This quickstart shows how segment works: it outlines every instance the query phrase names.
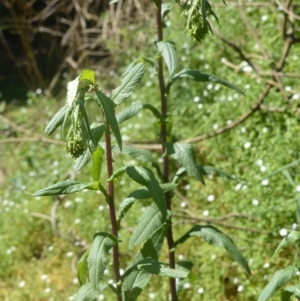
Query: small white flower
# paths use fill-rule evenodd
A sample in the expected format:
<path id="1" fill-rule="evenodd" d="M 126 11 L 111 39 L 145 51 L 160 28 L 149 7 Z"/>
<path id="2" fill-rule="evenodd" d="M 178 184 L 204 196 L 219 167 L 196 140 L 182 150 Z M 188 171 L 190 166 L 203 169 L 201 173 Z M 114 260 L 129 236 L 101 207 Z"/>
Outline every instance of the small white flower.
<path id="1" fill-rule="evenodd" d="M 267 170 L 266 166 L 262 165 L 260 168 L 261 173 L 262 172 L 265 172 Z"/>
<path id="2" fill-rule="evenodd" d="M 213 202 L 215 200 L 215 196 L 213 195 L 209 195 L 207 198 L 208 203 L 209 202 Z"/>
<path id="3" fill-rule="evenodd" d="M 74 224 L 78 224 L 82 221 L 80 220 L 82 219 L 78 218 L 74 220 Z"/>
<path id="4" fill-rule="evenodd" d="M 54 250 L 54 245 L 53 247 L 52 245 L 48 247 L 48 251 L 50 252 Z"/>
<path id="5" fill-rule="evenodd" d="M 298 224 L 297 223 L 293 223 L 291 227 L 293 230 L 296 230 L 298 226 Z"/>
<path id="6" fill-rule="evenodd" d="M 66 202 L 65 200 L 64 207 L 66 208 L 70 207 L 72 205 L 72 201 L 68 200 Z"/>
<path id="7" fill-rule="evenodd" d="M 268 19 L 268 15 L 262 15 L 261 17 L 261 21 L 264 22 Z"/>
<path id="8" fill-rule="evenodd" d="M 119 270 L 121 277 L 123 275 L 125 271 L 123 270 L 125 269 L 121 269 Z"/>
<path id="9" fill-rule="evenodd" d="M 288 230 L 285 228 L 283 228 L 279 230 L 279 232 L 280 236 L 284 237 L 285 236 L 288 234 Z"/>
<path id="10" fill-rule="evenodd" d="M 246 142 L 244 145 L 244 149 L 247 149 L 251 147 L 251 142 Z"/>
<path id="11" fill-rule="evenodd" d="M 104 300 L 104 295 L 102 294 L 99 295 L 99 299 L 100 301 Z"/>
<path id="12" fill-rule="evenodd" d="M 263 181 L 262 179 L 261 185 L 264 186 L 268 186 L 269 182 L 269 180 L 268 179 L 264 179 Z"/>
<path id="13" fill-rule="evenodd" d="M 148 296 L 150 299 L 155 299 L 155 293 L 149 293 Z"/>
<path id="14" fill-rule="evenodd" d="M 259 205 L 259 201 L 257 199 L 253 199 L 252 202 L 253 207 L 254 206 L 258 206 Z"/>
<path id="15" fill-rule="evenodd" d="M 67 258 L 68 257 L 72 257 L 73 256 L 73 252 L 71 251 L 70 251 L 66 253 Z"/>
<path id="16" fill-rule="evenodd" d="M 48 279 L 48 275 L 44 274 L 42 275 L 41 275 L 40 279 L 44 281 Z"/>
<path id="17" fill-rule="evenodd" d="M 204 288 L 201 287 L 197 290 L 198 294 L 203 294 L 204 292 Z"/>
<path id="18" fill-rule="evenodd" d="M 209 210 L 204 210 L 203 212 L 203 216 L 209 216 Z"/>
<path id="19" fill-rule="evenodd" d="M 26 282 L 23 280 L 19 282 L 18 286 L 19 288 L 23 288 L 25 286 Z"/>
<path id="20" fill-rule="evenodd" d="M 270 267 L 270 263 L 268 262 L 264 264 L 263 267 L 264 269 L 268 269 Z"/>
<path id="21" fill-rule="evenodd" d="M 199 96 L 195 96 L 193 100 L 195 102 L 199 102 L 201 98 Z"/>
<path id="22" fill-rule="evenodd" d="M 300 186 L 299 184 L 296 188 L 296 191 L 299 192 L 300 192 Z"/>
<path id="23" fill-rule="evenodd" d="M 268 132 L 268 128 L 266 127 L 265 126 L 262 130 L 263 133 L 267 133 Z"/>
<path id="24" fill-rule="evenodd" d="M 185 288 L 183 289 L 188 289 L 192 286 L 191 285 L 190 283 L 184 283 L 183 287 Z"/>
<path id="25" fill-rule="evenodd" d="M 203 104 L 201 103 L 199 103 L 198 106 L 199 109 L 202 109 L 203 108 Z"/>
<path id="26" fill-rule="evenodd" d="M 242 187 L 243 185 L 240 183 L 239 183 L 235 186 L 234 190 L 237 191 L 239 191 Z"/>
<path id="27" fill-rule="evenodd" d="M 239 285 L 237 289 L 238 292 L 242 292 L 244 290 L 244 286 L 243 285 Z"/>
<path id="28" fill-rule="evenodd" d="M 181 254 L 178 255 L 178 260 L 180 260 L 180 261 L 184 259 L 184 256 Z"/>
<path id="29" fill-rule="evenodd" d="M 77 197 L 73 200 L 78 203 L 79 203 L 83 201 L 83 198 L 81 197 Z"/>
<path id="30" fill-rule="evenodd" d="M 98 208 L 99 211 L 103 211 L 104 210 L 104 206 L 102 205 L 101 204 Z"/>
<path id="31" fill-rule="evenodd" d="M 239 282 L 239 279 L 236 277 L 233 278 L 233 283 L 236 284 Z"/>
<path id="32" fill-rule="evenodd" d="M 43 291 L 45 291 L 46 294 L 47 292 L 47 294 L 51 292 L 51 288 L 47 288 Z"/>
<path id="33" fill-rule="evenodd" d="M 214 254 L 211 255 L 211 260 L 214 260 L 218 257 Z"/>
<path id="34" fill-rule="evenodd" d="M 300 94 L 297 93 L 292 96 L 292 100 L 298 100 L 300 98 Z"/>
<path id="35" fill-rule="evenodd" d="M 180 206 L 181 208 L 185 208 L 187 206 L 186 202 L 182 201 L 184 202 L 181 202 Z"/>
<path id="36" fill-rule="evenodd" d="M 78 278 L 73 278 L 72 281 L 73 284 L 78 284 L 79 282 Z"/>
<path id="37" fill-rule="evenodd" d="M 285 91 L 289 92 L 293 89 L 289 86 L 286 86 L 285 89 Z"/>

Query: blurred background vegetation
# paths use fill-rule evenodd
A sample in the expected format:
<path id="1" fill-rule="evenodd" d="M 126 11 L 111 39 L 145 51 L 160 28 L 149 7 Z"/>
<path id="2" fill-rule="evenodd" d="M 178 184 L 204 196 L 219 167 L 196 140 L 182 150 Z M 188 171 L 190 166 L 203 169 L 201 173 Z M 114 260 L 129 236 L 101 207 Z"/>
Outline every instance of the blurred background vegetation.
<path id="1" fill-rule="evenodd" d="M 217 84 L 177 83 L 169 98 L 174 140 L 191 141 L 194 145 L 199 163 L 214 166 L 238 178 L 239 182 L 213 176 L 207 177 L 205 186 L 186 178 L 181 181 L 173 199 L 175 240 L 194 223 L 213 224 L 230 236 L 244 253 L 252 270 L 252 276 L 248 276 L 222 250 L 214 249 L 199 239 L 191 240 L 176 251 L 177 259 L 194 261 L 194 266 L 181 294 L 181 300 L 255 300 L 276 269 L 282 268 L 299 260 L 289 249 L 282 251 L 275 261 L 269 261 L 280 240 L 292 229 L 299 229 L 300 216 L 299 133 L 300 91 L 299 87 L 300 31 L 300 3 L 290 0 L 259 1 L 253 0 L 229 1 L 210 1 L 221 25 L 211 19 L 213 33 L 200 43 L 194 41 L 184 32 L 185 20 L 178 8 L 174 7 L 166 22 L 165 39 L 176 42 L 181 67 L 197 69 L 225 78 L 243 89 L 247 96 L 240 95 Z M 133 60 L 141 56 L 155 56 L 155 25 L 153 3 L 145 0 L 128 0 L 109 6 L 107 0 L 53 0 L 13 1 L 3 0 L 0 5 L 0 155 L 0 300 L 10 301 L 25 300 L 73 300 L 79 285 L 76 276 L 76 262 L 92 240 L 93 232 L 109 230 L 109 216 L 104 198 L 92 192 L 86 192 L 55 198 L 34 198 L 27 194 L 64 179 L 90 180 L 89 168 L 77 174 L 72 171 L 73 159 L 67 156 L 59 131 L 49 139 L 42 132 L 52 116 L 64 103 L 65 85 L 85 68 L 96 69 L 98 85 L 108 93 L 119 84 L 122 71 Z M 150 114 L 144 112 L 121 127 L 125 143 L 156 151 L 159 131 Z M 141 86 L 128 102 L 140 101 L 159 106 L 157 82 L 154 70 L 149 69 Z M 134 204 L 134 210 L 125 218 L 121 234 L 122 268 L 126 266 L 134 254 L 126 249 L 127 239 L 146 203 Z M 139 300 L 168 300 L 168 281 L 163 282 L 154 277 Z M 119 204 L 134 187 L 125 176 L 117 182 L 117 200 Z M 118 156 L 117 165 L 132 164 L 130 157 Z M 94 122 L 100 119 L 92 105 L 87 104 Z M 99 300 L 115 300 L 107 291 Z M 107 280 L 112 279 L 112 272 L 107 269 Z"/>

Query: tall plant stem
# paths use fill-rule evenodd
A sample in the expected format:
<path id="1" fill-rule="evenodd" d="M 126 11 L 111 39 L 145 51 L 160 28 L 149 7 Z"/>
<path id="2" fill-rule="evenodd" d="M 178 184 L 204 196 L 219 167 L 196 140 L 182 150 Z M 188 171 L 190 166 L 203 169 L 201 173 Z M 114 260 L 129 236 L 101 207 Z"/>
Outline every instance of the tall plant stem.
<path id="1" fill-rule="evenodd" d="M 167 141 L 167 129 L 165 119 L 166 121 L 167 115 L 167 99 L 165 91 L 165 85 L 163 73 L 163 61 L 161 57 L 158 60 L 158 75 L 160 91 L 161 103 L 161 113 L 164 119 L 164 122 L 161 123 L 161 137 L 162 153 L 164 154 L 166 150 L 165 144 Z M 169 262 L 170 268 L 175 268 L 175 253 L 173 248 L 174 244 L 172 229 L 172 223 L 170 217 L 169 225 L 167 233 L 167 238 L 169 253 Z M 157 27 L 157 35 L 158 41 L 163 41 L 163 36 L 161 12 L 161 7 L 162 1 L 158 0 L 157 3 L 156 19 Z M 169 181 L 169 163 L 168 156 L 164 156 L 163 161 L 163 177 L 165 182 L 168 183 Z M 172 301 L 177 301 L 176 284 L 176 278 L 169 278 L 171 298 Z M 171 197 L 170 193 L 166 193 L 165 195 L 168 211 L 169 209 L 171 213 Z"/>
<path id="2" fill-rule="evenodd" d="M 116 218 L 116 213 L 114 201 L 114 181 L 109 181 L 107 185 L 107 191 L 109 199 L 109 206 L 111 225 L 112 230 L 112 234 L 118 237 L 118 230 Z M 113 164 L 112 153 L 111 140 L 111 136 L 109 132 L 109 126 L 106 122 L 105 142 L 106 140 L 106 154 L 107 168 L 108 178 L 112 177 L 113 171 Z M 119 284 L 120 278 L 120 270 L 119 257 L 119 253 L 118 242 L 113 247 L 113 263 L 115 282 Z M 122 301 L 121 292 L 121 287 L 117 286 L 118 295 L 117 297 L 117 301 Z"/>

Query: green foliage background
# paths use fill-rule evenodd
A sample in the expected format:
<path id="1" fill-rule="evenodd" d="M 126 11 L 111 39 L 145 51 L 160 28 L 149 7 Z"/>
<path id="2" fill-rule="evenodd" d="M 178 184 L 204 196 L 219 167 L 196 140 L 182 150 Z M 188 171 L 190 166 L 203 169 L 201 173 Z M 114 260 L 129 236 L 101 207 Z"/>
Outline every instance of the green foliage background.
<path id="1" fill-rule="evenodd" d="M 178 258 L 193 261 L 194 266 L 181 294 L 182 300 L 256 300 L 275 270 L 294 263 L 289 249 L 283 252 L 273 262 L 268 262 L 286 230 L 299 229 L 296 211 L 299 200 L 300 183 L 298 162 L 299 158 L 299 108 L 300 100 L 298 63 L 300 55 L 300 46 L 294 44 L 286 60 L 285 74 L 280 76 L 280 80 L 263 100 L 263 105 L 248 118 L 232 129 L 214 137 L 194 143 L 198 161 L 218 168 L 237 178 L 239 182 L 213 176 L 206 177 L 206 186 L 194 181 L 182 180 L 173 200 L 175 240 L 195 223 L 213 223 L 232 238 L 249 261 L 253 276 L 248 276 L 220 249 L 215 249 L 195 237 L 175 251 Z M 28 96 L 27 104 L 21 107 L 7 106 L 2 113 L 0 129 L 3 134 L 0 146 L 1 157 L 0 174 L 0 300 L 71 300 L 79 285 L 77 280 L 75 268 L 76 262 L 84 250 L 92 240 L 91 233 L 98 231 L 109 231 L 109 216 L 104 197 L 91 192 L 84 192 L 55 199 L 50 197 L 34 198 L 27 194 L 58 181 L 71 177 L 90 180 L 89 169 L 76 174 L 72 173 L 73 160 L 67 156 L 58 132 L 49 141 L 43 134 L 44 126 L 63 103 L 65 99 L 47 99 L 32 92 Z M 271 74 L 273 66 L 280 58 L 284 44 L 278 28 L 283 20 L 283 11 L 276 6 L 246 5 L 249 1 L 245 1 L 242 9 L 230 2 L 227 7 L 218 2 L 214 9 L 219 18 L 221 28 L 214 21 L 210 22 L 226 39 L 236 44 L 258 68 L 258 73 L 240 58 L 239 54 L 215 35 L 211 35 L 199 44 L 191 40 L 183 31 L 184 19 L 175 8 L 168 18 L 165 39 L 176 43 L 180 59 L 180 67 L 191 67 L 217 75 L 236 84 L 245 91 L 246 97 L 215 84 L 200 84 L 189 82 L 176 83 L 169 98 L 169 103 L 174 137 L 179 140 L 186 140 L 215 131 L 238 120 L 258 101 L 268 82 L 275 81 Z M 126 66 L 136 57 L 154 55 L 154 21 L 149 17 L 147 24 L 141 23 L 122 29 L 122 43 L 108 42 L 116 68 L 108 74 L 101 74 L 98 78 L 99 85 L 106 91 L 119 85 L 119 77 Z M 134 119 L 122 125 L 121 132 L 126 143 L 151 143 L 157 141 L 159 130 L 152 121 L 150 113 L 143 111 Z M 127 102 L 142 101 L 158 106 L 157 79 L 150 67 L 142 85 Z M 139 300 L 168 300 L 168 282 L 154 277 Z M 124 220 L 121 238 L 125 243 L 146 203 L 138 202 Z M 117 181 L 117 204 L 134 189 L 134 185 L 124 176 Z M 129 253 L 124 245 L 121 267 L 126 265 L 135 254 L 134 250 Z M 87 107 L 96 120 L 101 121 L 92 107 Z M 131 158 L 119 156 L 117 162 L 129 162 Z M 113 296 L 106 292 L 102 300 L 113 300 Z M 114 50 L 121 47 L 123 51 L 120 55 L 114 55 Z M 112 270 L 107 270 L 107 279 L 112 279 Z"/>

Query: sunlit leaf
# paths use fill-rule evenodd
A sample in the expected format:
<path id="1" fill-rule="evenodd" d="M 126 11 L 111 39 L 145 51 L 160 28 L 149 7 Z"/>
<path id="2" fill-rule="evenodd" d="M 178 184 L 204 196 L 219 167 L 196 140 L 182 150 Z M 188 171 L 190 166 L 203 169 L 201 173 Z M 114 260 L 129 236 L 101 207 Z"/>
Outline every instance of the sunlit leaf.
<path id="1" fill-rule="evenodd" d="M 167 208 L 166 203 L 165 196 L 161 188 L 152 171 L 148 168 L 141 167 L 135 166 L 129 166 L 127 167 L 126 168 L 126 172 L 130 178 L 142 185 L 147 187 L 148 190 L 151 195 L 157 206 L 161 212 L 163 220 L 165 220 L 167 215 Z"/>
<path id="2" fill-rule="evenodd" d="M 124 296 L 126 301 L 135 301 L 141 293 L 149 281 L 152 274 L 144 270 L 138 270 L 140 271 L 135 270 L 127 271 L 132 267 L 141 260 L 149 257 L 158 259 L 160 255 L 162 248 L 165 236 L 166 226 L 163 226 L 157 230 L 149 240 L 147 240 L 143 247 L 134 258 L 133 262 L 129 265 L 128 269 L 122 277 L 124 280 L 122 288 Z"/>
<path id="3" fill-rule="evenodd" d="M 40 190 L 37 191 L 32 195 L 36 197 L 39 196 L 47 196 L 65 194 L 69 194 L 81 191 L 84 189 L 93 187 L 93 183 L 85 184 L 82 183 L 78 181 L 74 181 L 69 180 L 60 182 L 57 183 Z"/>
<path id="4" fill-rule="evenodd" d="M 208 225 L 207 226 L 195 225 L 185 234 L 175 242 L 175 246 L 183 243 L 189 238 L 194 236 L 203 238 L 207 242 L 213 246 L 217 247 L 221 247 L 225 249 L 233 258 L 236 261 L 251 275 L 250 269 L 247 262 L 232 240 L 229 237 L 219 230 L 212 226 Z"/>
<path id="5" fill-rule="evenodd" d="M 89 272 L 89 277 L 92 284 L 96 286 L 104 275 L 104 271 L 107 265 L 108 260 L 107 256 L 109 251 L 113 246 L 118 241 L 116 237 L 109 233 L 101 232 L 95 233 L 95 236 L 87 260 Z"/>
<path id="6" fill-rule="evenodd" d="M 295 266 L 289 266 L 285 268 L 277 271 L 276 271 L 273 277 L 264 289 L 260 295 L 258 299 L 258 301 L 264 301 L 270 298 L 271 297 L 285 284 L 293 277 L 296 275 L 299 270 L 299 268 Z"/>
<path id="7" fill-rule="evenodd" d="M 44 132 L 49 135 L 51 135 L 63 122 L 67 113 L 67 106 L 63 106 L 53 117 L 47 125 Z"/>
<path id="8" fill-rule="evenodd" d="M 130 249 L 137 245 L 142 243 L 148 239 L 150 239 L 155 232 L 163 225 L 164 221 L 161 211 L 156 204 L 157 203 L 152 203 L 151 205 L 147 207 L 145 211 L 142 214 L 139 220 L 137 227 L 135 228 L 133 233 L 130 239 L 129 247 Z"/>
<path id="9" fill-rule="evenodd" d="M 167 41 L 160 41 L 155 43 L 164 60 L 168 68 L 169 74 L 170 77 L 174 72 L 177 66 L 177 61 L 178 63 L 177 56 L 175 45 L 173 42 Z"/>
<path id="10" fill-rule="evenodd" d="M 145 67 L 143 63 L 139 62 L 134 64 L 134 65 L 130 70 L 126 69 L 125 75 L 122 81 L 121 85 L 114 90 L 112 92 L 112 99 L 115 104 L 118 105 L 125 101 L 132 93 L 136 88 L 139 84 L 145 72 Z"/>
<path id="11" fill-rule="evenodd" d="M 87 259 L 89 254 L 90 248 L 88 248 L 81 257 L 77 264 L 77 273 L 80 284 L 81 285 L 85 284 L 86 282 L 86 278 L 88 269 L 87 264 Z"/>
<path id="12" fill-rule="evenodd" d="M 122 140 L 120 132 L 116 118 L 114 109 L 115 107 L 113 101 L 100 91 L 96 91 L 97 98 L 100 102 L 100 105 L 103 109 L 105 116 L 106 120 L 108 123 L 115 137 L 120 148 L 121 150 L 122 148 Z M 99 104 L 97 100 L 95 99 L 98 104 Z"/>
<path id="13" fill-rule="evenodd" d="M 81 287 L 76 295 L 75 300 L 76 301 L 94 301 L 98 300 L 99 294 L 100 296 L 100 291 L 90 283 L 87 283 L 82 286 Z"/>
<path id="14" fill-rule="evenodd" d="M 195 159 L 193 145 L 191 144 L 187 144 L 176 142 L 178 143 L 166 143 L 167 153 L 173 158 L 178 161 L 181 165 L 189 174 L 193 176 L 198 180 L 205 184 L 204 180 L 200 172 L 196 162 Z"/>
<path id="15" fill-rule="evenodd" d="M 219 83 L 242 94 L 244 94 L 244 93 L 241 89 L 227 81 L 214 75 L 203 72 L 197 70 L 187 69 L 183 69 L 183 70 L 173 76 L 166 87 L 167 93 L 169 92 L 170 88 L 175 81 L 186 78 L 198 82 L 208 82 Z"/>

